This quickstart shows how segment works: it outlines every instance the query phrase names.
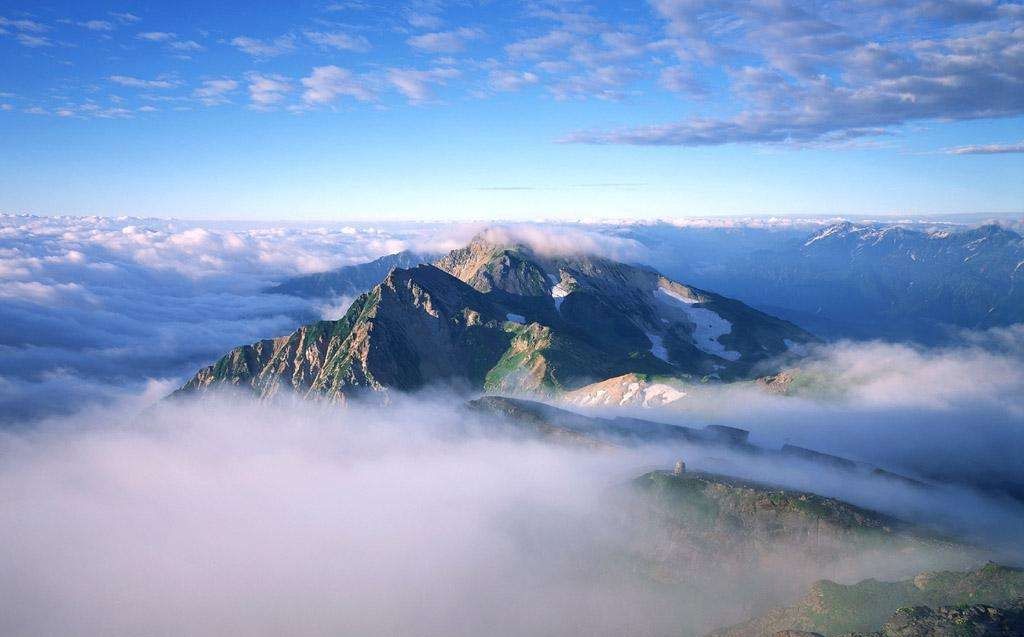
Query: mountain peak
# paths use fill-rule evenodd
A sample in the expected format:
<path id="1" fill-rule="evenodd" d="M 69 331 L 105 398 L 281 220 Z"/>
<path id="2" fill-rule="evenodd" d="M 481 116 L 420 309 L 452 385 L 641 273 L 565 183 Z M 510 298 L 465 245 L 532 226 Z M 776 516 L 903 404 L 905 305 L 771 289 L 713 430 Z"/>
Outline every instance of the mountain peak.
<path id="1" fill-rule="evenodd" d="M 508 393 L 560 394 L 594 383 L 632 373 L 681 378 L 744 378 L 765 361 L 788 354 L 792 345 L 814 339 L 799 328 L 735 301 L 663 278 L 657 271 L 597 257 L 541 257 L 527 247 L 484 234 L 431 264 L 391 268 L 371 290 L 358 298 L 343 318 L 304 327 L 289 336 L 238 348 L 213 365 L 199 372 L 184 388 L 192 392 L 225 383 L 249 386 L 265 397 L 287 387 L 301 394 L 340 400 L 362 390 L 410 390 L 441 382 L 472 389 Z M 655 389 L 664 394 L 671 387 L 660 382 Z"/>
<path id="2" fill-rule="evenodd" d="M 845 220 L 840 222 L 827 226 L 812 235 L 803 245 L 806 247 L 825 239 L 836 239 L 847 235 L 858 227 L 851 222 Z"/>
<path id="3" fill-rule="evenodd" d="M 454 250 L 436 262 L 437 267 L 484 293 L 500 290 L 506 293 L 521 296 L 546 296 L 549 287 L 547 271 L 526 245 L 496 241 L 496 233 L 486 231 L 479 234 L 464 248 Z"/>

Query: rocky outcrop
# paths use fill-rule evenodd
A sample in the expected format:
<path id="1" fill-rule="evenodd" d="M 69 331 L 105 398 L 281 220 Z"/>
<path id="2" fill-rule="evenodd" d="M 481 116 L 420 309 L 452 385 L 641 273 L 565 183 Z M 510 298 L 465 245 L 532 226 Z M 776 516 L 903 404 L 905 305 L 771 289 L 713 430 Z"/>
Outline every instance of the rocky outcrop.
<path id="1" fill-rule="evenodd" d="M 582 387 L 564 394 L 560 399 L 565 403 L 582 407 L 619 406 L 644 407 L 662 407 L 681 401 L 688 395 L 683 384 L 669 377 L 654 377 L 638 374 L 627 374 Z"/>
<path id="2" fill-rule="evenodd" d="M 965 606 L 931 608 L 924 606 L 898 609 L 880 631 L 862 637 L 1019 637 L 1024 634 L 1024 598 L 1018 598 L 1010 603 L 1008 608 L 998 608 L 985 604 L 976 604 Z"/>
<path id="3" fill-rule="evenodd" d="M 991 564 L 970 572 L 943 571 L 923 573 L 911 580 L 892 582 L 866 580 L 854 585 L 843 585 L 825 580 L 815 583 L 808 594 L 792 606 L 774 609 L 743 623 L 713 632 L 709 637 L 766 637 L 785 630 L 813 631 L 828 636 L 851 634 L 864 637 L 932 637 L 1018 635 L 1022 633 L 997 631 L 1020 626 L 1020 598 L 1024 593 L 1024 570 Z"/>

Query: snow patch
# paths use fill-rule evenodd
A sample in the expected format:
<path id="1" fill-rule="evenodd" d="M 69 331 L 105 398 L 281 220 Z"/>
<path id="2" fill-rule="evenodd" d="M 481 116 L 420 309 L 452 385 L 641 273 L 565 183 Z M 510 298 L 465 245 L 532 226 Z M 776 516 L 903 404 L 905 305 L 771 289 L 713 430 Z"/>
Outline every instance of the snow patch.
<path id="1" fill-rule="evenodd" d="M 657 291 L 674 299 L 685 304 L 689 305 L 698 303 L 697 299 L 684 296 L 671 290 L 665 288 L 659 287 Z"/>
<path id="2" fill-rule="evenodd" d="M 689 299 L 673 292 L 659 287 L 658 291 L 680 302 L 682 308 L 694 326 L 693 339 L 696 347 L 704 352 L 729 361 L 737 361 L 742 357 L 739 352 L 728 350 L 717 339 L 730 333 L 732 328 L 731 322 L 723 318 L 715 312 L 706 308 L 692 307 L 698 302 L 693 299 Z"/>
<path id="3" fill-rule="evenodd" d="M 507 313 L 506 317 L 508 321 L 519 324 L 525 324 L 526 320 L 524 316 L 517 314 L 511 313 Z"/>
<path id="4" fill-rule="evenodd" d="M 642 386 L 637 382 L 633 382 L 628 384 L 627 390 L 620 401 L 619 405 L 627 405 L 640 390 Z"/>
<path id="5" fill-rule="evenodd" d="M 684 392 L 665 384 L 657 383 L 651 385 L 646 389 L 643 403 L 645 407 L 650 407 L 668 404 L 684 398 L 687 394 Z"/>
<path id="6" fill-rule="evenodd" d="M 671 362 L 668 357 L 668 353 L 661 336 L 650 333 L 646 334 L 652 344 L 650 351 L 656 357 L 666 362 L 672 363 Z"/>
<path id="7" fill-rule="evenodd" d="M 819 233 L 814 236 L 804 244 L 804 247 L 809 246 L 818 241 L 836 234 L 844 230 L 844 225 L 840 224 L 829 228 L 824 231 Z"/>
<path id="8" fill-rule="evenodd" d="M 555 303 L 556 310 L 560 311 L 561 304 L 563 303 L 564 299 L 571 291 L 564 287 L 559 279 L 554 275 L 548 274 L 549 278 L 556 284 L 551 289 L 550 293 Z"/>
<path id="9" fill-rule="evenodd" d="M 600 389 L 578 401 L 582 405 L 593 405 L 606 404 L 607 400 L 605 398 L 608 393 L 606 389 Z"/>

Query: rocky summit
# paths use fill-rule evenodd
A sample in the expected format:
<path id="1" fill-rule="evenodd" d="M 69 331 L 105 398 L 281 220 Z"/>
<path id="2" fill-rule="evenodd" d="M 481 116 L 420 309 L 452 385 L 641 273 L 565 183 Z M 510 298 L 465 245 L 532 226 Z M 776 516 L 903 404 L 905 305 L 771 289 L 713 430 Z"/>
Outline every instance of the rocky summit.
<path id="1" fill-rule="evenodd" d="M 361 294 L 341 320 L 315 322 L 288 335 L 236 348 L 189 380 L 180 391 L 187 393 L 227 385 L 249 388 L 264 398 L 284 392 L 341 401 L 365 391 L 414 390 L 433 384 L 473 391 L 559 395 L 593 383 L 629 374 L 643 374 L 650 378 L 729 379 L 749 377 L 764 364 L 799 350 L 815 337 L 791 324 L 753 309 L 740 302 L 666 278 L 653 269 L 589 255 L 545 256 L 523 245 L 503 244 L 480 237 L 429 265 L 393 269 L 367 293 Z"/>

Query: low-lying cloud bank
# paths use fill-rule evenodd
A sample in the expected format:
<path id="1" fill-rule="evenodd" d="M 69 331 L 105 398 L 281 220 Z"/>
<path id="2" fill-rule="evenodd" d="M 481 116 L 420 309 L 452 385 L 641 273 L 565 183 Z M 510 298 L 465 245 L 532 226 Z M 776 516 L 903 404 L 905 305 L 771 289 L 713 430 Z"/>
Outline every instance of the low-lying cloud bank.
<path id="1" fill-rule="evenodd" d="M 752 438 L 771 447 L 788 443 L 858 459 L 922 478 L 956 482 L 968 486 L 1002 490 L 1024 501 L 1024 480 L 1019 461 L 1024 455 L 1024 324 L 984 331 L 964 332 L 962 346 L 931 348 L 880 342 L 842 342 L 815 347 L 807 358 L 796 362 L 797 370 L 786 395 L 774 395 L 755 383 L 687 386 L 687 396 L 665 411 L 639 410 L 635 414 L 684 424 L 717 423 L 752 429 Z"/>
<path id="2" fill-rule="evenodd" d="M 636 457 L 477 437 L 455 437 L 458 414 L 425 400 L 387 412 L 322 410 L 309 404 L 286 410 L 242 402 L 165 405 L 133 420 L 111 411 L 55 422 L 32 433 L 0 438 L 0 543 L 0 632 L 7 634 L 129 635 L 133 634 L 376 635 L 667 634 L 705 623 L 686 600 L 676 604 L 610 565 L 626 539 L 597 525 L 605 491 L 639 462 Z"/>
<path id="3" fill-rule="evenodd" d="M 657 548 L 636 545 L 650 519 L 621 508 L 622 486 L 631 478 L 684 456 L 693 467 L 742 466 L 744 473 L 785 483 L 816 482 L 817 492 L 844 489 L 862 503 L 927 511 L 941 503 L 974 518 L 976 528 L 1020 514 L 977 496 L 945 492 L 923 496 L 904 489 L 852 482 L 797 462 L 782 466 L 672 445 L 618 450 L 579 449 L 483 435 L 445 395 L 401 399 L 388 410 L 339 409 L 316 404 L 262 405 L 245 400 L 163 403 L 136 416 L 127 406 L 54 419 L 32 430 L 0 435 L 0 544 L 0 632 L 7 634 L 131 635 L 135 634 L 462 635 L 635 635 L 698 634 L 767 604 L 777 604 L 816 578 L 898 577 L 950 563 L 940 556 L 909 558 L 875 552 L 811 568 L 801 555 L 780 553 L 764 568 L 731 572 L 704 566 L 672 574 L 681 582 L 667 587 L 629 556 L 658 554 Z"/>

